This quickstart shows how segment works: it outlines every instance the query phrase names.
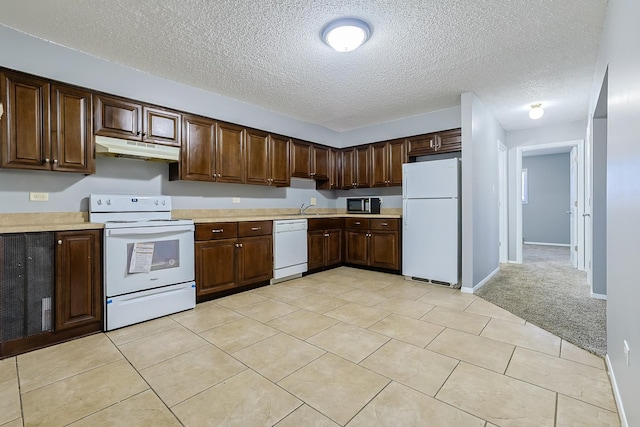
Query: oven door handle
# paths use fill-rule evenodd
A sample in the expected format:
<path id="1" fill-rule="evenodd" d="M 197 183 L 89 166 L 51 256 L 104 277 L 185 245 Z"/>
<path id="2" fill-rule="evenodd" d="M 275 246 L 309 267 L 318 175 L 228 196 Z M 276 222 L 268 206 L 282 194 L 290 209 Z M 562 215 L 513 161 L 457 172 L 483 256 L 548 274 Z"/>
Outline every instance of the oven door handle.
<path id="1" fill-rule="evenodd" d="M 191 231 L 194 231 L 194 225 L 185 225 L 183 226 L 171 226 L 149 227 L 124 228 L 122 229 L 111 229 L 107 230 L 107 236 L 128 236 L 147 235 L 166 234 L 168 233 L 173 234 Z"/>

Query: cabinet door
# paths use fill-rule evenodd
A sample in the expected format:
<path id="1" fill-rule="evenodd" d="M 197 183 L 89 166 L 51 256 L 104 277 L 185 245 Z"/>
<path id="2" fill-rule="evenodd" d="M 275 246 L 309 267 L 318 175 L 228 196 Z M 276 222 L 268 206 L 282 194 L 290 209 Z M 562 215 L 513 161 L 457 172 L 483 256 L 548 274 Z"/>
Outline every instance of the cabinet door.
<path id="1" fill-rule="evenodd" d="M 359 147 L 355 149 L 355 157 L 354 162 L 356 169 L 356 178 L 357 188 L 366 188 L 370 187 L 371 175 L 370 170 L 371 160 L 370 156 L 371 150 L 369 145 L 364 147 Z"/>
<path id="2" fill-rule="evenodd" d="M 389 170 L 387 178 L 387 186 L 402 186 L 402 165 L 407 162 L 405 144 L 405 140 L 402 139 L 389 142 L 388 145 L 389 163 Z"/>
<path id="3" fill-rule="evenodd" d="M 433 154 L 435 153 L 435 134 L 428 134 L 426 135 L 422 135 L 409 138 L 406 139 L 407 153 L 408 156 L 417 156 Z"/>
<path id="4" fill-rule="evenodd" d="M 100 95 L 94 95 L 94 126 L 96 135 L 134 140 L 142 140 L 142 106 L 139 104 L 116 98 Z"/>
<path id="5" fill-rule="evenodd" d="M 174 112 L 144 106 L 143 113 L 144 120 L 142 137 L 144 142 L 154 143 L 173 146 L 180 146 L 180 138 L 181 114 Z"/>
<path id="6" fill-rule="evenodd" d="M 246 138 L 246 184 L 253 184 L 268 185 L 271 183 L 270 179 L 269 148 L 269 138 L 268 133 L 252 129 L 247 129 Z"/>
<path id="7" fill-rule="evenodd" d="M 55 285 L 56 331 L 85 325 L 91 323 L 102 323 L 101 243 L 100 230 L 89 230 L 87 231 L 56 232 L 56 281 Z"/>
<path id="8" fill-rule="evenodd" d="M 270 175 L 271 180 L 270 184 L 280 187 L 286 187 L 290 186 L 290 163 L 289 159 L 290 145 L 290 141 L 288 138 L 271 135 L 269 138 L 269 161 L 271 170 Z"/>
<path id="9" fill-rule="evenodd" d="M 343 261 L 343 254 L 342 250 L 343 246 L 343 240 L 342 235 L 343 231 L 340 229 L 336 229 L 334 230 L 328 230 L 324 233 L 325 243 L 325 266 L 331 266 L 341 264 Z"/>
<path id="10" fill-rule="evenodd" d="M 53 84 L 51 98 L 52 158 L 52 169 L 56 171 L 79 172 L 87 174 L 95 173 L 95 160 L 92 124 L 92 96 L 90 92 L 84 90 Z"/>
<path id="11" fill-rule="evenodd" d="M 350 230 L 345 230 L 345 262 L 353 264 L 357 264 L 368 265 L 368 234 L 366 231 Z"/>
<path id="12" fill-rule="evenodd" d="M 313 146 L 313 168 L 311 174 L 312 178 L 320 180 L 329 180 L 329 167 L 330 163 L 329 154 L 329 149 L 324 147 Z"/>
<path id="13" fill-rule="evenodd" d="M 384 187 L 388 185 L 389 168 L 388 143 L 378 143 L 371 146 L 371 187 Z"/>
<path id="14" fill-rule="evenodd" d="M 371 231 L 369 234 L 370 255 L 369 262 L 369 266 L 398 270 L 400 269 L 399 248 L 399 233 L 395 231 L 384 232 L 386 231 Z"/>
<path id="15" fill-rule="evenodd" d="M 0 138 L 2 151 L 0 155 L 1 167 L 28 169 L 50 169 L 50 152 L 49 109 L 50 86 L 47 81 L 8 72 L 0 74 L 0 92 L 4 106 L 5 112 L 0 124 L 3 133 Z"/>
<path id="16" fill-rule="evenodd" d="M 312 166 L 311 159 L 312 149 L 311 144 L 300 141 L 292 140 L 290 153 L 291 175 L 292 177 L 311 178 Z"/>
<path id="17" fill-rule="evenodd" d="M 222 239 L 224 240 L 206 241 L 200 241 L 195 243 L 195 262 L 196 284 L 196 292 L 198 297 L 230 289 L 236 287 L 238 284 L 236 280 L 236 265 L 235 261 L 237 239 Z"/>
<path id="18" fill-rule="evenodd" d="M 217 175 L 216 181 L 221 182 L 244 183 L 245 179 L 245 131 L 243 127 L 225 123 L 216 123 L 216 166 L 215 171 Z"/>
<path id="19" fill-rule="evenodd" d="M 350 189 L 355 188 L 356 180 L 354 165 L 354 149 L 348 149 L 341 152 L 341 181 L 340 179 L 342 189 Z"/>
<path id="20" fill-rule="evenodd" d="M 437 152 L 450 152 L 461 151 L 461 129 L 454 129 L 449 131 L 439 132 L 436 136 L 436 142 Z"/>
<path id="21" fill-rule="evenodd" d="M 308 252 L 308 270 L 313 270 L 325 266 L 325 230 L 319 230 L 317 231 L 309 231 L 307 236 Z"/>
<path id="22" fill-rule="evenodd" d="M 238 273 L 238 281 L 241 286 L 267 281 L 273 277 L 273 245 L 271 236 L 262 236 L 258 237 L 252 237 L 237 239 L 240 246 L 237 251 Z"/>
<path id="23" fill-rule="evenodd" d="M 215 122 L 211 120 L 193 116 L 184 116 L 183 121 L 183 134 L 181 147 L 180 170 L 180 179 L 189 180 L 210 181 L 214 180 L 214 153 Z"/>

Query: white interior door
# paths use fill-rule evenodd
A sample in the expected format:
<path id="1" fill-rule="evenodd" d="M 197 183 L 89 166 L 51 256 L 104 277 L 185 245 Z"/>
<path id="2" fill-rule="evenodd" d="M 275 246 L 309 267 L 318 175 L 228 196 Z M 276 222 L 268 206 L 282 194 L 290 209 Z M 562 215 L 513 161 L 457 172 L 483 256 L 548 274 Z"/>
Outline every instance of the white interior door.
<path id="1" fill-rule="evenodd" d="M 570 215 L 570 256 L 571 262 L 574 268 L 578 267 L 577 245 L 578 227 L 577 213 L 578 205 L 578 166 L 577 147 L 572 147 L 570 154 L 570 206 L 568 212 Z"/>

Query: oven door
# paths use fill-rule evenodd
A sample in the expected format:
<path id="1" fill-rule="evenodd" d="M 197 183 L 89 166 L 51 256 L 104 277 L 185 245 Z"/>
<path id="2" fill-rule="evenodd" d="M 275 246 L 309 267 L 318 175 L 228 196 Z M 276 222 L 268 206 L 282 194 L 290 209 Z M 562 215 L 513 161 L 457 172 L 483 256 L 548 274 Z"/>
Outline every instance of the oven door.
<path id="1" fill-rule="evenodd" d="M 105 230 L 104 274 L 105 278 L 105 296 L 110 297 L 194 280 L 194 225 L 189 225 L 138 227 L 109 229 Z"/>

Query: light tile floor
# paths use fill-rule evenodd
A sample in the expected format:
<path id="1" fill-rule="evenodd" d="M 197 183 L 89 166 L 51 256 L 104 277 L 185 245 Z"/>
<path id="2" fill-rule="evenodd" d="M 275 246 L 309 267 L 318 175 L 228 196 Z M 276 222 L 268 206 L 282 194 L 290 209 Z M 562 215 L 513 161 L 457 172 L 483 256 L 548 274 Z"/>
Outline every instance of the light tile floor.
<path id="1" fill-rule="evenodd" d="M 479 298 L 450 289 L 405 280 L 399 276 L 343 267 L 201 304 L 193 310 L 103 334 L 98 334 L 0 361 L 0 426 L 40 425 L 193 426 L 373 426 L 620 426 L 604 361 Z"/>

